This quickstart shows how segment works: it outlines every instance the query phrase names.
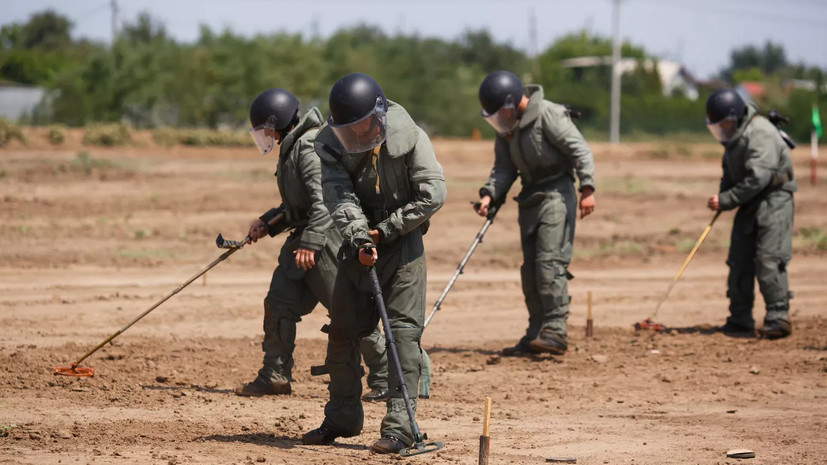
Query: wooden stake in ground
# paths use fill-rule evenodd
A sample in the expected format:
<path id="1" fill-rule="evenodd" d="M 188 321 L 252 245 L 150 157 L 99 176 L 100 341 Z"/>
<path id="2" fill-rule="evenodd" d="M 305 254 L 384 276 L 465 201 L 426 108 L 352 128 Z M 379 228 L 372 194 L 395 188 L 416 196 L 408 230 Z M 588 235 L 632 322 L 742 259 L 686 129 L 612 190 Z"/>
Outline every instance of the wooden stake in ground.
<path id="1" fill-rule="evenodd" d="M 589 338 L 593 337 L 593 329 L 592 306 L 593 301 L 592 296 L 592 292 L 588 290 L 587 303 L 587 312 L 586 333 L 586 337 Z"/>
<path id="2" fill-rule="evenodd" d="M 485 407 L 483 423 L 483 432 L 480 437 L 479 454 L 479 465 L 487 465 L 488 463 L 490 442 L 489 433 L 489 427 L 491 408 L 491 397 L 485 397 Z"/>

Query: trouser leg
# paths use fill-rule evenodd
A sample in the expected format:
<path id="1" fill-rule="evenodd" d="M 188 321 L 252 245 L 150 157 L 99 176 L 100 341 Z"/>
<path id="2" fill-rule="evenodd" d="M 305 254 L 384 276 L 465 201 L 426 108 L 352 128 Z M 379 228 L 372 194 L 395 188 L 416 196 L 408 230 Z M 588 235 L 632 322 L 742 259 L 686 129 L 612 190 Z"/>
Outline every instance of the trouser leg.
<path id="1" fill-rule="evenodd" d="M 756 245 L 755 268 L 760 291 L 766 303 L 765 323 L 777 320 L 789 321 L 789 301 L 790 297 L 787 268 L 791 258 L 793 217 L 793 206 L 792 197 L 779 193 L 766 200 L 766 204 L 759 215 Z"/>
<path id="2" fill-rule="evenodd" d="M 426 279 L 425 256 L 421 255 L 399 267 L 390 282 L 385 286 L 386 307 L 391 328 L 395 341 L 402 373 L 409 394 L 412 410 L 416 411 L 416 400 L 419 387 L 422 360 L 420 341 L 424 320 Z M 389 379 L 389 396 L 387 402 L 387 411 L 380 428 L 382 436 L 393 436 L 408 444 L 412 444 L 414 440 L 410 419 L 408 415 L 396 370 L 393 364 L 395 360 L 389 360 L 391 372 Z M 422 238 L 411 238 L 420 242 Z"/>
<path id="3" fill-rule="evenodd" d="M 755 261 L 755 247 L 754 218 L 743 215 L 736 214 L 733 226 L 727 263 L 729 269 L 727 295 L 730 301 L 729 309 L 730 315 L 727 319 L 728 324 L 749 328 L 754 327 L 754 320 L 752 314 L 754 299 Z"/>
<path id="4" fill-rule="evenodd" d="M 259 371 L 259 377 L 265 380 L 281 383 L 285 383 L 291 380 L 293 364 L 293 353 L 295 348 L 296 324 L 315 307 L 317 300 L 301 279 L 295 280 L 286 277 L 281 267 L 277 267 L 273 275 L 268 293 L 264 300 L 264 319 L 263 323 L 264 335 L 262 346 L 264 354 L 262 367 Z"/>
<path id="5" fill-rule="evenodd" d="M 361 340 L 360 346 L 361 354 L 368 369 L 367 384 L 370 389 L 377 390 L 388 389 L 388 359 L 385 344 L 385 339 L 378 326 L 376 326 L 371 334 Z"/>

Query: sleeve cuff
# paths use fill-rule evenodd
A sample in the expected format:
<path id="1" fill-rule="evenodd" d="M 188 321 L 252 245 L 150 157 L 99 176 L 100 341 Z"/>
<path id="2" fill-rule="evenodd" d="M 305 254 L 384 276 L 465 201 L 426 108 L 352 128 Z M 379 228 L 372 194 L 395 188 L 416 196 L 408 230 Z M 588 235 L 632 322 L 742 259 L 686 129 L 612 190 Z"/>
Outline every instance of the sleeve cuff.
<path id="1" fill-rule="evenodd" d="M 300 247 L 308 249 L 315 251 L 319 251 L 323 249 L 326 243 L 326 235 L 316 232 L 305 230 L 302 234 L 300 241 Z"/>
<path id="2" fill-rule="evenodd" d="M 486 195 L 491 197 L 494 201 L 495 197 L 493 190 L 488 186 L 483 186 L 479 191 L 479 197 L 482 198 L 486 196 Z"/>
<path id="3" fill-rule="evenodd" d="M 731 210 L 737 206 L 734 201 L 732 194 L 728 191 L 719 193 L 718 197 L 719 205 L 719 209 L 723 211 L 726 210 Z"/>
<path id="4" fill-rule="evenodd" d="M 376 225 L 376 229 L 381 232 L 383 241 L 392 241 L 398 238 L 398 234 L 396 230 L 391 226 L 388 220 L 385 220 Z"/>
<path id="5" fill-rule="evenodd" d="M 594 181 L 590 178 L 586 179 L 581 179 L 579 182 L 579 191 L 582 192 L 585 188 L 589 188 L 596 192 L 596 190 L 594 186 L 593 182 Z"/>

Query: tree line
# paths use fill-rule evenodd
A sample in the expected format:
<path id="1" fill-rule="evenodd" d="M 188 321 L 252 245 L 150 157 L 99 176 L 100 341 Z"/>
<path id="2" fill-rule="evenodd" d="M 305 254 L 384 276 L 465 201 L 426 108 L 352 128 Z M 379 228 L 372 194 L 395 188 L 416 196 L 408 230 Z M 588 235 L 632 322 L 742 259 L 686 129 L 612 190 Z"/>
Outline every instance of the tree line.
<path id="1" fill-rule="evenodd" d="M 222 128 L 246 126 L 249 103 L 262 89 L 284 87 L 298 96 L 306 107 L 314 105 L 326 112 L 328 88 L 341 76 L 354 70 L 372 75 L 383 87 L 387 96 L 405 106 L 417 122 L 433 135 L 467 137 L 477 128 L 490 137 L 493 133 L 479 116 L 478 85 L 489 71 L 507 69 L 543 86 L 548 99 L 571 105 L 583 115 L 578 124 L 588 136 L 599 138 L 608 133 L 610 66 L 581 69 L 565 68 L 560 60 L 584 56 L 610 56 L 611 40 L 583 31 L 562 36 L 534 58 L 507 43 L 498 43 L 486 30 L 469 30 L 452 40 L 400 34 L 390 36 L 368 23 L 345 28 L 324 39 L 280 32 L 249 37 L 226 30 L 219 32 L 202 25 L 198 39 L 187 43 L 174 40 L 161 22 L 144 13 L 125 25 L 112 45 L 73 38 L 71 20 L 49 10 L 32 15 L 27 22 L 6 24 L 0 30 L 0 82 L 36 85 L 50 89 L 45 99 L 27 119 L 29 124 L 62 124 L 81 127 L 94 122 L 126 122 L 137 128 L 180 127 Z M 716 87 L 748 80 L 763 82 L 768 90 L 758 101 L 763 111 L 774 107 L 794 118 L 788 130 L 796 137 L 808 137 L 810 106 L 818 96 L 816 90 L 784 88 L 788 79 L 809 79 L 821 84 L 822 69 L 788 62 L 782 47 L 771 43 L 732 50 L 730 64 L 720 72 L 719 79 L 700 85 L 700 97 L 694 101 L 679 92 L 665 96 L 656 70 L 643 64 L 655 59 L 641 47 L 624 42 L 621 55 L 639 60 L 636 70 L 622 77 L 621 129 L 626 136 L 706 132 L 702 123 L 706 96 Z"/>

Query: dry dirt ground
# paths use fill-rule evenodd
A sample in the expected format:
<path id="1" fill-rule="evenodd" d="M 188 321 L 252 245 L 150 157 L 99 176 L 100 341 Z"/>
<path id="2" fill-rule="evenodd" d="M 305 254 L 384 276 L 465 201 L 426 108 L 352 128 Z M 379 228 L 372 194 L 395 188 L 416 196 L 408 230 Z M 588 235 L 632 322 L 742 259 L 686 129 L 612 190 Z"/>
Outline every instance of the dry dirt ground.
<path id="1" fill-rule="evenodd" d="M 326 447 L 301 446 L 300 434 L 321 424 L 327 377 L 310 377 L 308 367 L 323 362 L 325 310 L 320 307 L 299 325 L 293 397 L 251 399 L 235 397 L 232 387 L 253 377 L 260 364 L 262 303 L 282 238 L 266 240 L 240 251 L 162 306 L 84 363 L 96 367 L 95 378 L 79 379 L 52 376 L 52 365 L 67 365 L 220 255 L 212 243 L 218 233 L 240 240 L 251 220 L 276 203 L 273 159 L 257 156 L 253 149 L 157 148 L 140 139 L 135 146 L 117 149 L 32 146 L 0 148 L 0 463 L 317 463 L 324 464 L 398 463 L 475 464 L 485 396 L 492 398 L 490 463 L 537 464 L 552 456 L 572 456 L 581 464 L 737 463 L 724 454 L 735 447 L 755 450 L 754 464 L 814 464 L 827 462 L 827 259 L 827 179 L 815 188 L 802 182 L 796 198 L 795 257 L 790 267 L 795 334 L 786 340 L 731 339 L 709 330 L 726 318 L 725 259 L 732 213 L 724 214 L 656 319 L 674 329 L 665 334 L 635 333 L 631 324 L 649 315 L 711 215 L 705 208 L 706 198 L 717 189 L 719 147 L 671 142 L 593 147 L 597 161 L 597 212 L 577 225 L 569 354 L 561 357 L 499 358 L 499 349 L 516 341 L 527 323 L 519 282 L 520 254 L 514 202 L 507 204 L 422 339 L 433 361 L 432 398 L 420 402 L 419 427 L 446 447 L 437 453 L 407 459 L 370 454 L 384 406 L 367 404 L 364 434 Z M 468 206 L 491 167 L 492 142 L 440 140 L 434 143 L 448 179 L 449 199 L 425 239 L 429 262 L 428 303 L 435 301 L 483 221 Z M 594 295 L 595 338 L 584 338 L 587 292 Z M 795 151 L 797 174 L 806 179 L 808 148 Z M 758 296 L 756 318 L 762 320 L 763 304 Z"/>

